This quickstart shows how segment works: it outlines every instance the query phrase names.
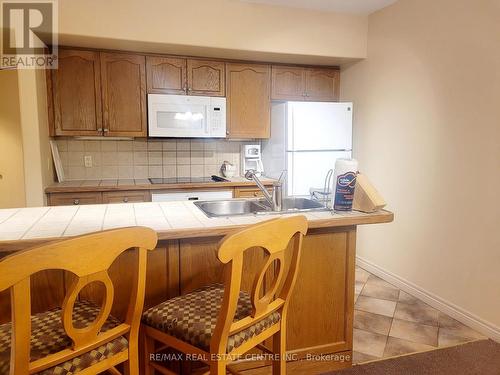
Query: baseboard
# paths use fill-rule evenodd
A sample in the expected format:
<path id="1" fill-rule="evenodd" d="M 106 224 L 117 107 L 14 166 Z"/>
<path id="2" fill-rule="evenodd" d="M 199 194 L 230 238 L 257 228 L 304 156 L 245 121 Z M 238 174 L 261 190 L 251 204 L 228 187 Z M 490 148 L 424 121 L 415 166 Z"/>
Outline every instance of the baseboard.
<path id="1" fill-rule="evenodd" d="M 433 307 L 447 314 L 458 321 L 472 328 L 490 338 L 500 343 L 500 328 L 494 324 L 486 321 L 480 318 L 471 312 L 467 311 L 444 299 L 384 269 L 361 257 L 357 256 L 355 261 L 360 267 L 381 278 L 393 285 Z"/>

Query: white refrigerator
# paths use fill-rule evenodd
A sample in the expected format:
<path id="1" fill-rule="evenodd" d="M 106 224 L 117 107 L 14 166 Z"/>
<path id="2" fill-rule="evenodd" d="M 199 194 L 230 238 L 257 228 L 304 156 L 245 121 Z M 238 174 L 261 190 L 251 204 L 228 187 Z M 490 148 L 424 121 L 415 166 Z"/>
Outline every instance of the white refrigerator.
<path id="1" fill-rule="evenodd" d="M 282 170 L 287 170 L 286 189 L 286 196 L 309 196 L 311 188 L 322 189 L 325 182 L 325 177 L 329 169 L 333 169 L 337 158 L 352 158 L 352 119 L 353 107 L 352 103 L 309 102 L 272 103 L 271 120 L 271 138 L 262 142 L 262 157 L 265 175 L 272 178 L 278 178 Z"/>

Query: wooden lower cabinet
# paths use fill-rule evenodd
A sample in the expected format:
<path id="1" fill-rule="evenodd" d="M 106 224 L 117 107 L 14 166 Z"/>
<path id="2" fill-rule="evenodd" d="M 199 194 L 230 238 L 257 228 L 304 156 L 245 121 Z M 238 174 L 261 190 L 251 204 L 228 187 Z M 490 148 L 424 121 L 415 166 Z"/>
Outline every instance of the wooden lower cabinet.
<path id="1" fill-rule="evenodd" d="M 352 349 L 352 336 L 354 293 L 355 247 L 355 228 L 342 231 L 333 231 L 329 229 L 315 231 L 304 238 L 302 257 L 296 284 L 289 308 L 287 350 L 296 353 L 301 357 L 308 353 L 318 354 L 340 352 Z"/>
<path id="2" fill-rule="evenodd" d="M 95 192 L 56 193 L 48 193 L 48 205 L 51 206 L 78 205 L 120 203 L 130 203 L 151 202 L 151 194 L 149 190 L 134 190 L 132 191 L 127 190 L 123 191 Z"/>
<path id="3" fill-rule="evenodd" d="M 299 371 L 309 368 L 320 368 L 325 371 L 351 366 L 352 346 L 356 227 L 311 229 L 304 239 L 299 271 L 295 288 L 290 303 L 288 314 L 287 350 L 294 361 L 290 366 Z M 156 249 L 148 254 L 145 302 L 145 310 L 167 299 L 184 294 L 211 283 L 221 283 L 223 279 L 223 265 L 216 259 L 220 237 L 160 241 Z M 62 271 L 45 271 L 32 279 L 33 313 L 44 311 L 61 303 L 71 276 L 64 277 Z M 128 271 L 137 260 L 135 251 L 127 251 L 112 264 L 109 273 L 114 285 L 115 295 L 112 314 L 120 318 L 124 318 L 131 288 L 131 278 Z M 250 291 L 257 276 L 264 265 L 264 252 L 259 248 L 251 248 L 245 252 L 242 290 Z M 100 303 L 102 299 L 102 290 L 94 283 L 81 290 L 80 297 Z M 9 294 L 4 292 L 0 294 L 0 323 L 9 321 Z M 322 362 L 304 360 L 308 354 L 315 355 L 336 353 L 343 360 Z M 272 265 L 267 271 L 264 289 L 270 287 L 277 269 Z M 256 361 L 238 364 L 238 369 L 255 368 L 266 363 Z"/>
<path id="4" fill-rule="evenodd" d="M 262 191 L 258 188 L 235 188 L 234 191 L 234 195 L 233 193 L 234 198 L 249 198 L 264 197 L 264 195 Z M 268 192 L 272 193 L 272 188 L 271 188 L 267 190 L 270 191 Z"/>
<path id="5" fill-rule="evenodd" d="M 137 191 L 127 191 L 105 192 L 102 193 L 102 203 L 106 204 L 111 203 L 134 203 L 147 202 L 151 201 L 151 196 L 150 191 L 146 190 L 139 190 Z"/>
<path id="6" fill-rule="evenodd" d="M 151 202 L 151 190 L 124 190 L 122 191 L 115 191 L 99 192 L 101 191 L 87 192 L 59 193 L 47 193 L 49 207 L 50 206 L 73 205 L 101 204 L 122 203 L 130 203 Z M 263 197 L 263 193 L 259 188 L 253 187 L 235 187 L 233 190 L 233 198 L 259 198 Z M 268 189 L 271 194 L 272 191 L 272 187 L 268 186 Z"/>
<path id="7" fill-rule="evenodd" d="M 81 205 L 96 204 L 102 203 L 102 196 L 100 192 L 83 192 L 79 193 L 52 193 L 48 195 L 48 205 L 52 206 Z"/>

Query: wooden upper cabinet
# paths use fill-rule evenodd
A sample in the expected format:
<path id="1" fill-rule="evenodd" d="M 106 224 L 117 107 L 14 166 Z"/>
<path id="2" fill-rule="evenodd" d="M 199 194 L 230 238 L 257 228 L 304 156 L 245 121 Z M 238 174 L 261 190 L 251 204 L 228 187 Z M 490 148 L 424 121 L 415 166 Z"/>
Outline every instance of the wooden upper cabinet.
<path id="1" fill-rule="evenodd" d="M 46 72 L 48 100 L 49 130 L 51 136 L 108 136 L 147 137 L 147 93 L 213 96 L 227 97 L 227 136 L 239 139 L 266 138 L 270 137 L 270 100 L 319 101 L 339 101 L 340 73 L 336 68 L 274 65 L 251 63 L 226 63 L 221 61 L 198 58 L 106 52 L 61 48 L 59 55 L 59 69 Z"/>
<path id="2" fill-rule="evenodd" d="M 324 68 L 308 68 L 298 67 L 272 66 L 272 100 L 279 100 L 318 101 L 338 101 L 340 88 L 340 73 L 338 69 Z"/>
<path id="3" fill-rule="evenodd" d="M 146 59 L 147 63 L 146 69 L 147 73 L 147 93 L 172 94 L 180 94 L 214 96 L 225 96 L 225 64 L 222 62 L 205 60 L 165 57 L 148 56 Z"/>
<path id="4" fill-rule="evenodd" d="M 101 63 L 102 93 L 104 118 L 103 125 L 105 135 L 112 136 L 119 136 L 140 137 L 147 136 L 146 107 L 146 88 L 145 65 L 145 57 L 140 55 L 116 53 L 101 53 Z"/>
<path id="5" fill-rule="evenodd" d="M 148 56 L 146 57 L 147 85 L 147 93 L 170 94 L 183 94 L 187 93 L 186 59 L 180 58 Z"/>
<path id="6" fill-rule="evenodd" d="M 270 138 L 270 95 L 271 69 L 269 65 L 255 64 L 238 64 L 228 63 L 226 66 L 226 85 L 227 107 L 227 126 L 229 138 Z"/>
<path id="7" fill-rule="evenodd" d="M 51 78 L 48 82 L 49 90 L 49 101 L 52 94 L 53 114 L 53 128 L 51 134 L 57 136 L 68 136 L 81 135 L 94 136 L 102 134 L 102 118 L 99 52 L 60 49 L 59 54 L 59 68 L 51 71 Z"/>
<path id="8" fill-rule="evenodd" d="M 304 100 L 305 96 L 305 68 L 295 67 L 272 66 L 272 94 L 271 98 L 274 100 Z"/>
<path id="9" fill-rule="evenodd" d="M 193 95 L 220 96 L 225 96 L 225 65 L 223 62 L 215 61 L 188 59 L 187 62 L 187 72 L 188 94 Z"/>
<path id="10" fill-rule="evenodd" d="M 311 101 L 338 101 L 340 94 L 340 71 L 333 69 L 311 68 L 305 70 L 305 86 L 306 100 Z"/>

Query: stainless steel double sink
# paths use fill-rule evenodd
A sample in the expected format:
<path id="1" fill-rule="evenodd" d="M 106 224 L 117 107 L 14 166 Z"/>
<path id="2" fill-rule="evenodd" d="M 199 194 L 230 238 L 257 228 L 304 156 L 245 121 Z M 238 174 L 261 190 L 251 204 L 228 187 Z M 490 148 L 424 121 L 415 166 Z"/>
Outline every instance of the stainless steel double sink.
<path id="1" fill-rule="evenodd" d="M 255 214 L 285 214 L 326 210 L 326 208 L 320 203 L 311 199 L 301 198 L 284 198 L 282 204 L 282 211 L 272 211 L 272 209 L 268 202 L 264 199 L 239 199 L 212 201 L 198 201 L 194 203 L 197 207 L 209 217 L 220 217 L 244 215 Z"/>

